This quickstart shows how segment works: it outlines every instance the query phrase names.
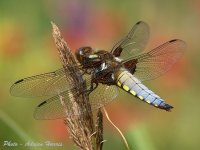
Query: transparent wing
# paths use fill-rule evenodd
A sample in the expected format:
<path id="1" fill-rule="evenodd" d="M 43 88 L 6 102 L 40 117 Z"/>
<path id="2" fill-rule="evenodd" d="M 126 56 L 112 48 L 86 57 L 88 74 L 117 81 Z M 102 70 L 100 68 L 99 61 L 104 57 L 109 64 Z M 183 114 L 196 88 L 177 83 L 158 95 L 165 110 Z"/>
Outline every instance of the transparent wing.
<path id="1" fill-rule="evenodd" d="M 93 91 L 89 96 L 90 103 L 92 107 L 92 110 L 94 110 L 103 106 L 104 106 L 113 100 L 118 96 L 119 92 L 119 90 L 117 86 L 113 85 L 108 86 L 108 85 L 103 84 L 99 84 L 98 88 Z"/>
<path id="2" fill-rule="evenodd" d="M 64 68 L 57 70 L 56 71 L 38 75 L 26 78 L 19 80 L 12 85 L 10 89 L 10 91 L 11 95 L 21 97 L 34 97 L 51 96 L 55 95 L 69 89 L 69 80 L 66 76 L 64 72 Z"/>
<path id="3" fill-rule="evenodd" d="M 71 112 L 72 106 L 70 100 L 72 97 L 69 91 L 65 91 L 65 92 L 53 97 L 43 102 L 36 107 L 34 114 L 35 119 L 60 119 L 65 117 L 66 115 L 63 105 L 61 103 L 60 96 L 62 96 L 64 101 L 65 101 L 65 104 L 67 104 L 67 109 L 70 109 Z M 118 94 L 118 88 L 115 86 L 109 86 L 101 84 L 99 84 L 99 85 L 91 94 L 90 92 L 89 98 L 91 106 L 92 111 L 105 105 L 113 100 Z M 78 113 L 77 115 L 79 115 Z"/>
<path id="4" fill-rule="evenodd" d="M 147 44 L 149 37 L 149 27 L 145 22 L 139 21 L 141 22 L 136 23 L 126 37 L 124 38 L 113 47 L 111 51 L 114 55 L 115 56 L 121 58 L 123 60 L 129 59 L 129 58 L 134 56 L 141 52 L 145 49 L 145 47 Z"/>
<path id="5" fill-rule="evenodd" d="M 60 94 L 46 100 L 39 104 L 36 108 L 34 112 L 34 118 L 37 119 L 55 119 L 64 118 L 66 115 L 64 108 L 64 107 L 61 102 L 60 97 L 61 95 L 64 98 L 65 102 L 66 105 L 67 103 L 67 108 L 72 108 L 71 105 L 72 107 L 70 100 L 73 97 L 70 95 L 70 91 L 65 91 L 61 93 Z"/>
<path id="6" fill-rule="evenodd" d="M 167 42 L 156 48 L 148 52 L 135 57 L 123 63 L 128 63 L 128 61 L 132 61 L 135 60 L 136 64 L 134 71 L 135 72 L 132 72 L 138 79 L 142 81 L 154 79 L 162 75 L 171 69 L 171 68 L 183 54 L 186 48 L 186 44 L 184 41 L 177 39 L 175 39 Z"/>

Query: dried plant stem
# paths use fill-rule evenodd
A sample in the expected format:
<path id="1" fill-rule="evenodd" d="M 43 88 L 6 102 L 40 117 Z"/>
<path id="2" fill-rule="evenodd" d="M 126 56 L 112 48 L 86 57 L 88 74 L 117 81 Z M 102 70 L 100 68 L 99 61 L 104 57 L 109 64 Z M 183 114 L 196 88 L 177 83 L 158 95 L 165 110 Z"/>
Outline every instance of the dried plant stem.
<path id="1" fill-rule="evenodd" d="M 122 138 L 125 145 L 127 149 L 128 150 L 130 150 L 130 148 L 126 139 L 123 134 L 120 130 L 111 120 L 105 108 L 103 107 L 104 112 L 107 119 L 111 124 L 119 133 Z"/>
<path id="2" fill-rule="evenodd" d="M 101 111 L 101 109 L 99 109 L 97 113 L 96 129 L 96 150 L 102 150 L 103 144 L 103 115 Z"/>
<path id="3" fill-rule="evenodd" d="M 68 79 L 70 87 L 75 87 L 72 85 L 78 85 L 72 90 L 70 90 L 70 92 L 68 96 L 70 97 L 70 102 L 68 101 L 66 102 L 65 98 L 60 95 L 60 99 L 61 103 L 62 104 L 66 114 L 66 118 L 64 120 L 65 123 L 71 136 L 71 137 L 76 145 L 77 146 L 82 150 L 94 150 L 97 146 L 99 150 L 103 149 L 102 148 L 103 133 L 103 129 L 102 120 L 103 116 L 100 111 L 99 113 L 98 111 L 97 118 L 96 129 L 93 119 L 93 115 L 91 110 L 91 106 L 89 102 L 89 98 L 86 92 L 79 92 L 81 91 L 85 91 L 86 87 L 86 84 L 84 80 L 78 67 L 77 68 L 78 65 L 70 49 L 65 41 L 61 35 L 61 34 L 57 26 L 53 23 L 52 22 L 53 32 L 53 36 L 62 62 L 66 77 Z M 77 95 L 78 91 L 80 94 Z M 79 114 L 81 115 L 76 115 Z"/>

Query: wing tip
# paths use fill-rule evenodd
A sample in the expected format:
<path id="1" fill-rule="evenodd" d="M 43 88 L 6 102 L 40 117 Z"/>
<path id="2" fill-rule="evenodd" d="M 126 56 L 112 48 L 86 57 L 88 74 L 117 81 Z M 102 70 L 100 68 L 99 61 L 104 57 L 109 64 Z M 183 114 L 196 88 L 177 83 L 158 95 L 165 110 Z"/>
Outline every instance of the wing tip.
<path id="1" fill-rule="evenodd" d="M 41 107 L 43 105 L 47 103 L 46 99 L 45 101 L 44 101 L 37 106 L 37 107 Z"/>
<path id="2" fill-rule="evenodd" d="M 185 43 L 186 42 L 180 39 L 173 39 L 168 42 L 170 43 L 177 42 L 181 42 Z"/>
<path id="3" fill-rule="evenodd" d="M 13 96 L 19 96 L 15 93 L 14 92 L 14 87 L 19 83 L 24 81 L 24 79 L 21 79 L 12 84 L 12 86 L 10 88 L 10 94 Z"/>
<path id="4" fill-rule="evenodd" d="M 183 50 L 184 52 L 187 48 L 187 43 L 184 41 L 180 39 L 173 39 L 168 42 L 172 44 L 173 43 L 179 43 L 179 48 Z"/>
<path id="5" fill-rule="evenodd" d="M 142 23 L 144 21 L 139 21 L 135 24 L 137 25 Z"/>
<path id="6" fill-rule="evenodd" d="M 179 40 L 180 39 L 174 39 L 172 40 L 168 41 L 171 43 L 172 43 Z"/>
<path id="7" fill-rule="evenodd" d="M 147 23 L 143 21 L 138 21 L 136 24 L 136 25 L 143 24 L 147 25 Z"/>
<path id="8" fill-rule="evenodd" d="M 13 84 L 17 84 L 25 80 L 23 79 L 21 79 L 17 81 Z"/>
<path id="9" fill-rule="evenodd" d="M 169 41 L 169 43 L 180 42 L 185 44 L 186 46 L 186 42 L 184 40 L 178 39 L 173 39 Z"/>

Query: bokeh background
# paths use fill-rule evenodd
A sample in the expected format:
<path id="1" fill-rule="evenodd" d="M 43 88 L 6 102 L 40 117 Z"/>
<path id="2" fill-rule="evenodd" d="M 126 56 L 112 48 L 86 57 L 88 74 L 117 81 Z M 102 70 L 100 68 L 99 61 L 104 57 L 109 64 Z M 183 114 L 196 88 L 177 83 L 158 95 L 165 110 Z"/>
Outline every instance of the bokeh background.
<path id="1" fill-rule="evenodd" d="M 53 39 L 50 21 L 54 21 L 60 28 L 71 49 L 74 50 L 82 46 L 88 45 L 100 49 L 110 50 L 114 44 L 124 36 L 136 22 L 142 20 L 148 23 L 151 28 L 151 37 L 146 49 L 149 50 L 171 39 L 179 38 L 187 42 L 188 48 L 184 56 L 174 68 L 164 76 L 158 79 L 143 83 L 146 85 L 175 107 L 170 113 L 154 108 L 123 92 L 121 92 L 117 100 L 106 107 L 113 122 L 122 130 L 132 149 L 143 150 L 170 150 L 185 149 L 200 150 L 200 120 L 199 116 L 200 112 L 199 88 L 200 80 L 200 47 L 199 43 L 200 35 L 200 0 L 142 0 L 138 1 L 104 0 L 99 1 L 85 0 L 36 0 L 32 1 L 22 0 L 14 1 L 4 0 L 0 0 L 0 149 L 15 149 L 26 150 L 55 149 L 60 150 L 76 148 L 70 139 L 62 120 L 42 121 L 33 119 L 32 114 L 36 105 L 40 103 L 40 100 L 18 98 L 10 96 L 9 91 L 10 86 L 17 80 L 26 77 L 55 70 L 61 66 Z M 125 147 L 117 131 L 105 120 L 104 140 L 105 138 L 104 149 L 107 150 L 113 149 L 125 150 Z M 50 141 L 63 143 L 64 147 L 3 147 L 3 141 L 10 141 L 14 142 L 25 143 L 29 141 L 38 142 Z"/>

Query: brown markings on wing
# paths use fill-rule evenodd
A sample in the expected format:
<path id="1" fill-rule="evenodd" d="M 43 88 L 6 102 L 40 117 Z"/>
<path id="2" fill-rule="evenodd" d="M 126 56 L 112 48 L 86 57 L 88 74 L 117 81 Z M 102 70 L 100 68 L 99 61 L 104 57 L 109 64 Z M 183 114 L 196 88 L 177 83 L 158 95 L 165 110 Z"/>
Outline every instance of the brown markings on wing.
<path id="1" fill-rule="evenodd" d="M 113 54 L 115 57 L 119 57 L 122 51 L 123 50 L 121 46 L 117 47 L 114 51 Z"/>
<path id="2" fill-rule="evenodd" d="M 135 72 L 137 61 L 138 63 L 137 59 L 134 59 L 130 60 L 126 62 L 122 65 L 126 66 L 124 67 L 129 70 L 131 74 L 132 73 L 133 74 Z"/>

